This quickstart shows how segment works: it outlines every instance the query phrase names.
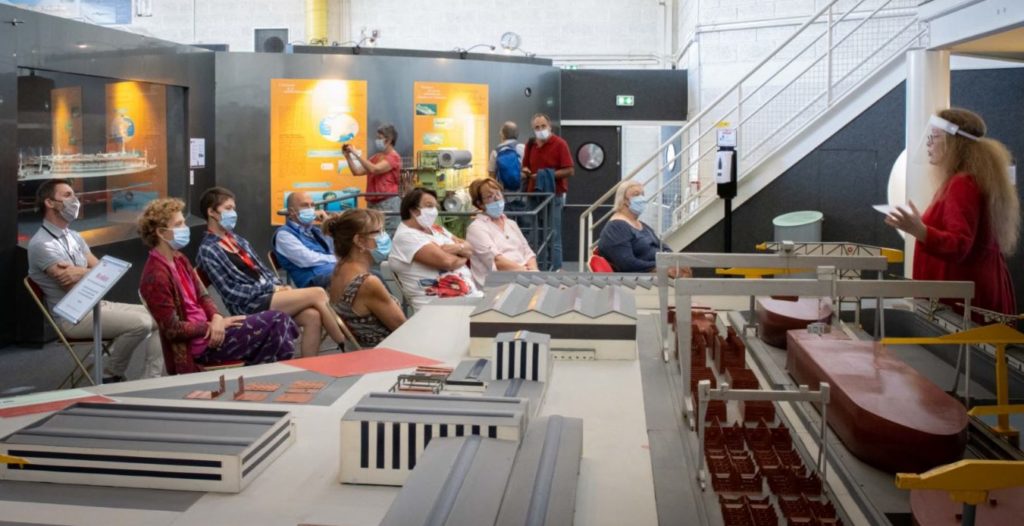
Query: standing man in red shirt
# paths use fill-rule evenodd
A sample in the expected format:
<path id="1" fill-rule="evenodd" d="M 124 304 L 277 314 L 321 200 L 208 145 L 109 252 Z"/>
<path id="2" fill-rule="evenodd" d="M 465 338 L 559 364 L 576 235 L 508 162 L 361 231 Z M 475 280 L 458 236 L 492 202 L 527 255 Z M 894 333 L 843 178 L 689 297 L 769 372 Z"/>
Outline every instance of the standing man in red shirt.
<path id="1" fill-rule="evenodd" d="M 542 113 L 536 113 L 531 121 L 535 137 L 527 143 L 522 164 L 523 179 L 526 183 L 526 192 L 554 192 L 555 196 L 552 202 L 549 225 L 553 232 L 550 256 L 551 263 L 549 270 L 556 271 L 561 270 L 563 261 L 562 238 L 562 215 L 565 204 L 568 187 L 568 178 L 574 174 L 574 166 L 568 145 L 564 139 L 552 133 L 548 116 Z"/>
<path id="2" fill-rule="evenodd" d="M 399 214 L 401 199 L 398 195 L 402 159 L 394 147 L 397 140 L 397 131 L 392 124 L 386 123 L 378 128 L 375 143 L 377 152 L 368 161 L 347 143 L 342 148 L 353 174 L 357 176 L 367 175 L 367 193 L 381 193 L 396 194 L 392 196 L 366 196 L 368 208 L 378 210 L 385 214 L 385 230 L 392 236 L 400 221 Z"/>

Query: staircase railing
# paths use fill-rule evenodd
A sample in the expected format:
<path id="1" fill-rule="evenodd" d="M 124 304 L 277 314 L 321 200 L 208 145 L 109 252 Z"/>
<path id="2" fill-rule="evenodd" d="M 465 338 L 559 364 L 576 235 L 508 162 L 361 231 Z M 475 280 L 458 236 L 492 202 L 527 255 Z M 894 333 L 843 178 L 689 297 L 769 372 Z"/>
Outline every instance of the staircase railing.
<path id="1" fill-rule="evenodd" d="M 635 179 L 642 183 L 650 203 L 641 219 L 662 236 L 672 233 L 717 199 L 713 182 L 714 131 L 719 123 L 726 123 L 737 131 L 737 168 L 740 182 L 762 162 L 775 153 L 826 111 L 847 97 L 879 70 L 920 42 L 926 31 L 919 26 L 916 14 L 917 0 L 831 0 L 811 16 L 774 50 L 758 62 L 752 69 L 700 111 L 617 184 L 583 212 L 580 219 L 579 256 L 581 271 L 588 268 L 587 262 L 596 245 L 595 233 L 613 214 L 611 202 L 619 185 Z"/>

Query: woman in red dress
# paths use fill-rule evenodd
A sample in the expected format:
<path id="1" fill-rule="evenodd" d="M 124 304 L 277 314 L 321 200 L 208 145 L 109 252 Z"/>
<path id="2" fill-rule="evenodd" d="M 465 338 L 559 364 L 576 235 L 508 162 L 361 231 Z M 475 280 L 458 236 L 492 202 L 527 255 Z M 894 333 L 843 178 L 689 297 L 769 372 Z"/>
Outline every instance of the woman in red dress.
<path id="1" fill-rule="evenodd" d="M 972 305 L 1007 314 L 1017 314 L 1013 284 L 1003 255 L 1013 255 L 1018 240 L 1020 224 L 1020 207 L 1016 190 L 1009 178 L 1010 155 L 1002 143 L 985 137 L 986 127 L 980 116 L 967 110 L 954 108 L 941 111 L 931 119 L 930 134 L 927 141 L 929 162 L 942 168 L 943 181 L 932 202 L 922 216 L 911 202 L 909 209 L 896 208 L 886 219 L 886 223 L 916 237 L 912 278 L 923 280 L 973 281 L 976 287 Z"/>

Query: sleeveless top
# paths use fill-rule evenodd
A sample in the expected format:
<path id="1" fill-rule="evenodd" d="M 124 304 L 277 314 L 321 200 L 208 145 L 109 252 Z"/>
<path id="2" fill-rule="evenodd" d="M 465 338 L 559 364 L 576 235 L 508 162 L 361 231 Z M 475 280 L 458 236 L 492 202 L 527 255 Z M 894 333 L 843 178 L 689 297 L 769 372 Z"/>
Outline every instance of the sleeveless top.
<path id="1" fill-rule="evenodd" d="M 392 332 L 373 314 L 359 315 L 354 312 L 353 307 L 357 292 L 370 273 L 363 273 L 355 277 L 347 284 L 338 300 L 332 304 L 333 309 L 343 320 L 363 347 L 375 347 Z"/>

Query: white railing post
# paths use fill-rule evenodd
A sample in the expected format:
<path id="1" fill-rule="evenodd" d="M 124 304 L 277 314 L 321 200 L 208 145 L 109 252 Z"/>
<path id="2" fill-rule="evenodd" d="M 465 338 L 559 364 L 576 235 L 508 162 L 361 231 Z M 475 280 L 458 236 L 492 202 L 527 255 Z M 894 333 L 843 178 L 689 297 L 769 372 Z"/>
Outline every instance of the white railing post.
<path id="1" fill-rule="evenodd" d="M 741 83 L 737 85 L 737 120 L 736 125 L 732 127 L 735 129 L 737 150 L 737 158 L 743 155 L 743 150 L 741 141 L 742 137 L 743 109 L 743 85 Z"/>
<path id="2" fill-rule="evenodd" d="M 831 107 L 833 100 L 832 86 L 833 72 L 833 35 L 834 25 L 832 13 L 832 6 L 829 6 L 827 13 L 827 52 L 826 65 L 827 69 L 826 80 L 826 106 Z"/>

